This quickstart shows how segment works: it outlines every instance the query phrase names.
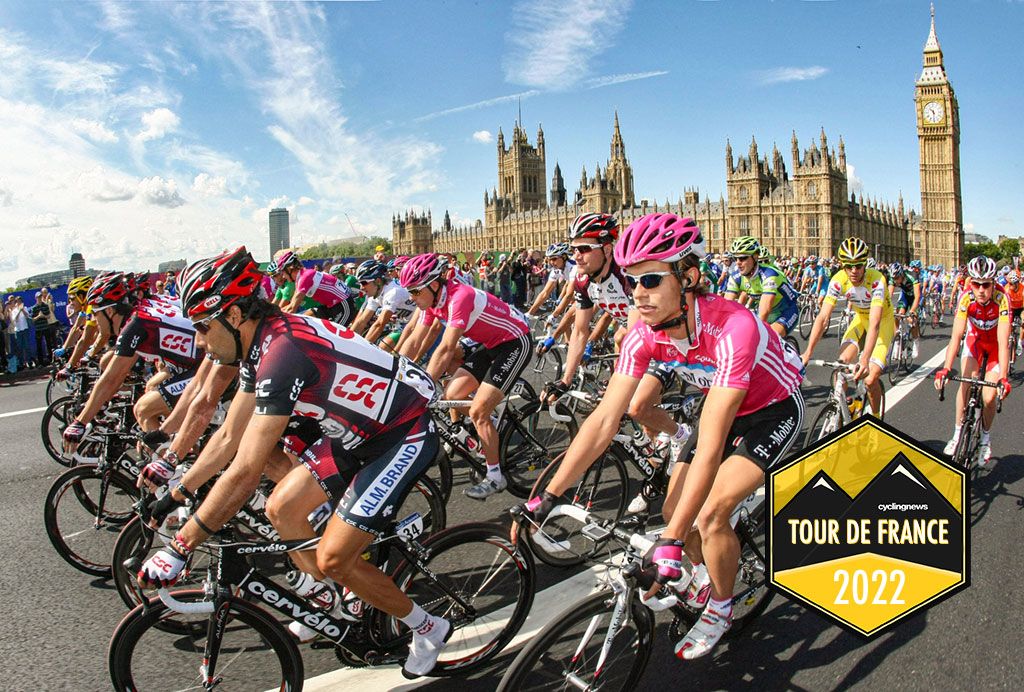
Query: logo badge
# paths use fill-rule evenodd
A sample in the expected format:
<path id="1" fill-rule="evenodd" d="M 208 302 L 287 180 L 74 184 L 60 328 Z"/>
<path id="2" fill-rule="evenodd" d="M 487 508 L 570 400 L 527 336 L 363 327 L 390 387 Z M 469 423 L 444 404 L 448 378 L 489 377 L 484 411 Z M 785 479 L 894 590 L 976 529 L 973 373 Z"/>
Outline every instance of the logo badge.
<path id="1" fill-rule="evenodd" d="M 862 636 L 872 637 L 891 627 L 907 616 L 935 604 L 967 587 L 970 582 L 967 474 L 915 440 L 871 416 L 865 416 L 768 472 L 766 484 L 768 564 L 769 582 L 777 590 Z"/>

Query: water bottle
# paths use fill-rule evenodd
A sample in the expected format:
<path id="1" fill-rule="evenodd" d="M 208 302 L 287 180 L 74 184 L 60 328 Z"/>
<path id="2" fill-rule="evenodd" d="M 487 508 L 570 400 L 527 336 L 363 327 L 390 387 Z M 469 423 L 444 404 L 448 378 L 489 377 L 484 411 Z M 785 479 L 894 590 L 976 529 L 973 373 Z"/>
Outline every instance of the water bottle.
<path id="1" fill-rule="evenodd" d="M 482 448 L 479 442 L 473 434 L 466 423 L 460 421 L 455 430 L 454 436 L 467 450 L 480 458 L 484 458 Z"/>

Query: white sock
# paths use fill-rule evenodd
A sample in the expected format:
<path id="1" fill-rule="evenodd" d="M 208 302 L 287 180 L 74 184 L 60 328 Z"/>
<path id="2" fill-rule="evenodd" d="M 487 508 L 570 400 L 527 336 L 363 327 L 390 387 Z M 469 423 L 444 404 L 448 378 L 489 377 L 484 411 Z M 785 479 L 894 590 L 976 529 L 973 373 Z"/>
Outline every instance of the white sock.
<path id="1" fill-rule="evenodd" d="M 981 444 L 990 444 L 990 431 L 985 431 L 987 430 L 982 429 L 981 436 Z"/>
<path id="2" fill-rule="evenodd" d="M 732 609 L 732 598 L 719 601 L 711 597 L 708 603 L 708 608 L 722 615 L 727 615 L 731 613 Z"/>
<path id="3" fill-rule="evenodd" d="M 953 437 L 955 439 L 959 439 L 960 434 L 961 430 L 961 426 L 957 424 L 954 428 L 954 432 Z"/>
<path id="4" fill-rule="evenodd" d="M 496 482 L 500 481 L 502 478 L 502 474 L 501 470 L 500 465 L 496 465 L 492 466 L 488 465 L 487 468 L 486 477 L 490 480 Z"/>
<path id="5" fill-rule="evenodd" d="M 676 432 L 673 436 L 675 440 L 680 441 L 689 436 L 691 430 L 689 426 L 685 424 L 678 424 Z"/>
<path id="6" fill-rule="evenodd" d="M 432 616 L 421 608 L 419 605 L 413 602 L 411 612 L 400 620 L 415 632 L 419 633 L 422 630 L 431 622 Z"/>

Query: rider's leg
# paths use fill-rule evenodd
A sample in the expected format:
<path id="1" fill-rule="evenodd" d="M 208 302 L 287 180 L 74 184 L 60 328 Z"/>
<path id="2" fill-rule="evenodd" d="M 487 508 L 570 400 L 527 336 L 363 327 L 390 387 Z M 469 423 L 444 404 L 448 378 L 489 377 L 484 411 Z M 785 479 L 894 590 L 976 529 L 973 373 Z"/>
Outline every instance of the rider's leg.
<path id="1" fill-rule="evenodd" d="M 996 401 L 998 392 L 998 388 L 986 387 L 982 393 L 983 403 L 982 422 L 983 434 L 987 434 L 991 429 L 996 413 Z M 998 382 L 1001 376 L 998 364 L 989 369 L 985 374 L 984 379 L 989 382 Z"/>
<path id="2" fill-rule="evenodd" d="M 156 429 L 159 424 L 159 418 L 170 414 L 170 410 L 159 391 L 155 390 L 143 394 L 134 405 L 133 410 L 136 420 L 144 432 L 149 432 Z"/>
<path id="3" fill-rule="evenodd" d="M 283 540 L 295 540 L 315 537 L 315 532 L 308 519 L 308 515 L 329 499 L 321 486 L 305 466 L 300 465 L 292 469 L 277 485 L 268 499 L 265 512 L 268 518 Z M 300 570 L 320 579 L 325 575 L 318 569 L 315 551 L 306 551 L 289 553 L 294 563 Z"/>
<path id="4" fill-rule="evenodd" d="M 448 383 L 445 389 L 445 398 L 452 400 L 459 400 L 467 398 L 476 391 L 479 386 L 479 380 L 474 377 L 469 371 L 463 368 L 459 368 Z M 461 416 L 466 414 L 469 409 L 462 408 L 458 409 L 451 409 L 450 414 L 453 422 L 457 422 Z"/>
<path id="5" fill-rule="evenodd" d="M 498 448 L 498 433 L 491 418 L 494 411 L 505 397 L 505 392 L 487 382 L 480 384 L 469 411 L 469 416 L 475 426 L 485 457 L 489 475 L 494 474 L 501 475 L 499 463 Z"/>
<path id="6" fill-rule="evenodd" d="M 670 414 L 659 406 L 664 388 L 661 379 L 655 375 L 648 373 L 643 376 L 629 405 L 628 414 L 633 420 L 656 434 L 661 432 L 673 435 L 677 433 L 679 427 Z"/>

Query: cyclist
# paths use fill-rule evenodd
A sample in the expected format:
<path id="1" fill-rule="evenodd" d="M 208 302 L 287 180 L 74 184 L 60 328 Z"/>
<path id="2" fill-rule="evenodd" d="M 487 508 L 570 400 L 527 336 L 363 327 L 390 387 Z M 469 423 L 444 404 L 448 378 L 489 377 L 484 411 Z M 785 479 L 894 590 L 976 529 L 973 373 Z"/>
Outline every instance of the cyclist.
<path id="1" fill-rule="evenodd" d="M 658 567 L 657 581 L 647 595 L 657 592 L 661 584 L 681 578 L 683 547 L 695 568 L 685 596 L 692 605 L 705 608 L 702 616 L 675 649 L 677 657 L 689 660 L 707 654 L 730 627 L 739 543 L 729 521 L 732 510 L 764 482 L 765 470 L 784 456 L 800 433 L 805 408 L 799 387 L 802 378 L 800 361 L 784 347 L 780 337 L 745 308 L 701 289 L 699 262 L 705 251 L 700 230 L 692 219 L 656 213 L 639 218 L 628 227 L 614 250 L 616 259 L 626 268 L 640 317 L 623 342 L 614 373 L 599 406 L 585 419 L 548 488 L 525 504 L 525 515 L 540 523 L 562 495 L 606 448 L 620 428 L 621 419 L 651 362 L 661 362 L 706 393 L 698 430 L 685 444 L 682 462 L 676 465 L 663 508 L 668 525 L 649 556 Z"/>
<path id="2" fill-rule="evenodd" d="M 330 268 L 329 273 L 339 281 L 344 283 L 350 290 L 354 297 L 355 305 L 357 311 L 361 310 L 364 304 L 365 296 L 360 294 L 360 285 L 354 273 L 349 271 L 347 264 L 337 263 Z"/>
<path id="3" fill-rule="evenodd" d="M 96 330 L 91 308 L 88 303 L 87 296 L 93 281 L 92 277 L 84 276 L 70 280 L 67 289 L 68 300 L 67 313 L 70 324 L 70 329 L 61 347 L 55 350 L 55 356 L 63 357 L 68 350 L 74 351 L 80 341 L 91 343 L 95 336 Z M 84 352 L 84 346 L 80 351 Z"/>
<path id="4" fill-rule="evenodd" d="M 1011 326 L 1015 320 L 1019 323 L 1021 319 L 1022 310 L 1024 310 L 1024 285 L 1020 280 L 1020 273 L 1016 270 L 1011 270 L 1007 276 L 1007 284 L 1004 288 L 1010 311 Z M 1017 342 L 1009 344 L 1010 349 L 1015 350 L 1017 355 L 1020 355 L 1022 343 L 1019 332 Z"/>
<path id="5" fill-rule="evenodd" d="M 353 295 L 346 283 L 338 280 L 335 276 L 312 268 L 304 268 L 297 258 L 289 263 L 280 263 L 280 270 L 289 280 L 295 282 L 295 291 L 290 305 L 284 309 L 289 312 L 297 312 L 300 308 L 308 314 L 347 326 L 355 316 L 357 312 Z M 312 307 L 305 308 L 306 302 L 312 302 Z"/>
<path id="6" fill-rule="evenodd" d="M 564 285 L 571 285 L 576 279 L 576 265 L 569 262 L 570 248 L 567 242 L 550 244 L 545 253 L 545 257 L 550 268 L 544 288 L 538 294 L 534 302 L 526 313 L 530 315 L 536 315 L 542 305 L 553 295 L 558 295 L 558 287 Z"/>
<path id="7" fill-rule="evenodd" d="M 439 447 L 427 407 L 434 387 L 424 373 L 408 363 L 381 351 L 347 329 L 317 318 L 283 313 L 258 297 L 259 269 L 246 250 L 240 249 L 189 266 L 182 281 L 183 308 L 194 322 L 200 342 L 222 362 L 241 360 L 241 390 L 230 407 L 252 412 L 234 462 L 216 482 L 206 500 L 169 545 L 145 562 L 137 577 L 142 584 L 167 586 L 177 580 L 191 552 L 236 513 L 254 492 L 269 458 L 296 414 L 316 422 L 318 430 L 301 454 L 303 466 L 292 469 L 276 488 L 270 500 L 276 505 L 284 495 L 294 504 L 310 504 L 329 496 L 339 503 L 317 548 L 316 563 L 320 570 L 381 611 L 400 619 L 414 632 L 405 671 L 420 676 L 431 670 L 451 628 L 446 619 L 428 614 L 362 555 L 388 522 L 388 518 L 433 459 Z"/>
<path id="8" fill-rule="evenodd" d="M 730 252 L 740 268 L 739 281 L 733 280 L 727 285 L 725 299 L 732 301 L 737 300 L 739 296 L 744 295 L 753 301 L 759 317 L 773 328 L 779 336 L 786 336 L 796 324 L 799 312 L 798 303 L 798 294 L 784 274 L 766 260 L 763 265 L 759 260 L 763 247 L 753 236 L 740 236 L 731 243 Z"/>
<path id="9" fill-rule="evenodd" d="M 921 284 L 913 272 L 906 270 L 899 262 L 893 262 L 890 266 L 891 294 L 895 312 L 910 320 L 912 341 L 911 350 L 911 357 L 915 359 L 919 356 L 919 343 L 920 334 L 917 321 L 918 313 L 921 303 Z"/>
<path id="10" fill-rule="evenodd" d="M 401 270 L 400 282 L 409 292 L 421 313 L 420 325 L 429 329 L 437 320 L 446 323 L 440 343 L 431 356 L 426 371 L 436 381 L 447 372 L 460 347 L 460 339 L 467 338 L 481 345 L 468 354 L 445 388 L 445 396 L 450 399 L 464 399 L 475 392 L 468 414 L 479 437 L 488 469 L 483 480 L 464 491 L 467 497 L 482 500 L 507 488 L 507 480 L 502 474 L 498 456 L 498 433 L 490 416 L 508 393 L 530 360 L 532 353 L 529 329 L 525 319 L 519 311 L 494 296 L 449 278 L 449 266 L 441 256 L 430 253 L 417 256 L 407 262 Z"/>
<path id="11" fill-rule="evenodd" d="M 386 263 L 371 259 L 363 262 L 357 269 L 356 278 L 362 290 L 367 297 L 352 326 L 353 331 L 363 335 L 371 343 L 377 344 L 386 351 L 393 351 L 402 331 L 415 310 L 416 306 L 407 290 L 389 277 Z"/>
<path id="12" fill-rule="evenodd" d="M 1000 383 L 1000 396 L 1004 397 L 1009 394 L 1011 387 L 1008 379 L 1010 318 L 1007 296 L 995 286 L 996 268 L 995 261 L 983 255 L 971 260 L 967 267 L 969 291 L 962 295 L 957 305 L 953 327 L 943 366 L 935 374 L 935 388 L 940 389 L 948 376 L 962 338 L 967 333 L 960 367 L 964 377 L 973 378 L 978 377 L 982 361 L 987 358 L 984 380 Z M 991 457 L 990 431 L 995 415 L 997 391 L 986 387 L 983 391 L 982 431 L 978 454 L 979 464 L 987 464 Z M 954 433 L 944 449 L 945 454 L 952 455 L 958 442 L 969 387 L 968 383 L 961 383 L 957 396 Z"/>
<path id="13" fill-rule="evenodd" d="M 885 279 L 878 270 L 864 267 L 868 261 L 868 247 L 861 238 L 851 237 L 842 242 L 837 253 L 843 268 L 833 277 L 802 357 L 805 367 L 829 324 L 831 314 L 838 300 L 844 297 L 854 313 L 849 326 L 841 339 L 839 361 L 852 364 L 859 354 L 858 366 L 854 374 L 855 379 L 865 379 L 872 411 L 881 413 L 881 388 L 879 380 L 885 367 L 887 354 L 894 332 L 894 313 Z"/>

